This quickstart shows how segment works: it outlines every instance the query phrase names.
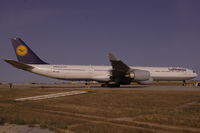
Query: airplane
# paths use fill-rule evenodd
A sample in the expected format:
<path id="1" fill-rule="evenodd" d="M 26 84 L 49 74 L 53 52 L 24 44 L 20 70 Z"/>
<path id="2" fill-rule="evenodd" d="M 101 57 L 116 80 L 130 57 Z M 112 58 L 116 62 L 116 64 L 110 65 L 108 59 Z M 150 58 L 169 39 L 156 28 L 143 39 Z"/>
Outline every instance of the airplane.
<path id="1" fill-rule="evenodd" d="M 132 82 L 136 82 L 140 84 L 149 84 L 155 81 L 182 81 L 185 83 L 186 81 L 197 77 L 197 73 L 190 69 L 179 67 L 141 67 L 129 66 L 122 61 L 116 58 L 113 54 L 109 53 L 108 55 L 111 65 L 112 66 L 104 66 L 82 65 L 53 65 L 45 62 L 36 55 L 20 38 L 11 38 L 11 42 L 14 48 L 18 61 L 5 59 L 4 61 L 19 69 L 20 69 L 40 75 L 52 78 L 64 80 L 91 81 L 96 81 L 102 83 L 100 87 L 120 87 L 120 85 L 128 85 Z"/>

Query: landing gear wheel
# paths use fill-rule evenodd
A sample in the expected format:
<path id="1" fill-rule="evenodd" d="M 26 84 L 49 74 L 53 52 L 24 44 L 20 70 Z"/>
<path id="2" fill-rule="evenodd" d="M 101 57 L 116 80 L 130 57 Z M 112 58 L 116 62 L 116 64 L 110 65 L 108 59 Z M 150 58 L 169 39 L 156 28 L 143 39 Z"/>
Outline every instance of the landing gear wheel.
<path id="1" fill-rule="evenodd" d="M 101 84 L 101 87 L 107 87 L 107 84 Z"/>
<path id="2" fill-rule="evenodd" d="M 101 87 L 110 87 L 112 88 L 116 87 L 120 87 L 120 84 L 101 84 Z"/>
<path id="3" fill-rule="evenodd" d="M 115 87 L 120 87 L 120 84 L 108 84 L 108 87 L 114 88 Z"/>
<path id="4" fill-rule="evenodd" d="M 183 80 L 183 86 L 186 86 L 186 82 L 187 81 Z"/>

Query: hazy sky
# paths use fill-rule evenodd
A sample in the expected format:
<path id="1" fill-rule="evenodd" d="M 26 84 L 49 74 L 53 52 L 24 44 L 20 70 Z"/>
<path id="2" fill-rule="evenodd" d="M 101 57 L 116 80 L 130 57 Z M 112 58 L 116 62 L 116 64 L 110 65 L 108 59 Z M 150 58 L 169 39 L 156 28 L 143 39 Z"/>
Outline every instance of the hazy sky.
<path id="1" fill-rule="evenodd" d="M 54 64 L 72 64 L 110 65 L 108 60 L 107 53 L 111 52 L 119 58 L 129 65 L 138 66 L 178 66 L 190 68 L 200 73 L 200 7 L 200 0 L 0 0 L 0 57 L 3 59 L 17 59 L 9 39 L 13 37 L 20 37 L 30 46 L 35 53 L 45 61 Z M 39 76 L 15 68 L 0 60 L 0 82 L 58 82 L 55 80 Z"/>

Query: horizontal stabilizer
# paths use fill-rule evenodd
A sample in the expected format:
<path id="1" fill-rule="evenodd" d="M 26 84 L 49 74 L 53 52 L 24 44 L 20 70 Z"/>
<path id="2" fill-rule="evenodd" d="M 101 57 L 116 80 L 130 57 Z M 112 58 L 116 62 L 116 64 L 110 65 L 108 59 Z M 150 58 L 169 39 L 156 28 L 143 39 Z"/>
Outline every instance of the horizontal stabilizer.
<path id="1" fill-rule="evenodd" d="M 35 67 L 33 67 L 32 66 L 22 63 L 12 60 L 3 60 L 6 62 L 19 69 L 20 69 L 24 70 L 29 71 Z"/>

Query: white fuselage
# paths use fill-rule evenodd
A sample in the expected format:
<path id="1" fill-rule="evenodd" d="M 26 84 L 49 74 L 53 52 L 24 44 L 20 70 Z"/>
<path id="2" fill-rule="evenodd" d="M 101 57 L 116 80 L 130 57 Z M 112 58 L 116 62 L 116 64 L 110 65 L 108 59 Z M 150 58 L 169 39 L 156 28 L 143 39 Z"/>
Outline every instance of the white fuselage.
<path id="1" fill-rule="evenodd" d="M 4 60 L 8 63 L 17 68 L 34 73 L 52 78 L 67 80 L 77 80 L 94 81 L 103 82 L 102 87 L 118 87 L 122 85 L 130 84 L 132 82 L 137 82 L 141 84 L 147 84 L 153 81 L 183 81 L 195 78 L 198 75 L 190 69 L 175 67 L 130 67 L 122 61 L 117 59 L 112 53 L 108 53 L 109 60 L 112 66 L 103 66 L 81 65 L 52 65 L 48 64 L 39 58 L 20 38 L 12 38 L 11 41 L 15 51 L 18 61 L 10 60 Z"/>
<path id="2" fill-rule="evenodd" d="M 67 80 L 92 80 L 102 82 L 106 82 L 110 80 L 112 66 L 105 66 L 79 65 L 45 65 L 35 65 L 29 64 L 29 65 L 34 67 L 31 71 L 31 72 L 52 78 Z M 129 67 L 132 69 L 136 69 L 145 70 L 150 72 L 150 75 L 154 82 L 155 81 L 180 81 L 187 80 L 195 78 L 198 75 L 190 69 L 185 68 L 173 67 Z"/>

